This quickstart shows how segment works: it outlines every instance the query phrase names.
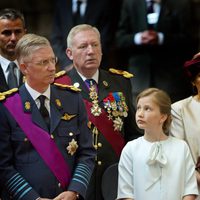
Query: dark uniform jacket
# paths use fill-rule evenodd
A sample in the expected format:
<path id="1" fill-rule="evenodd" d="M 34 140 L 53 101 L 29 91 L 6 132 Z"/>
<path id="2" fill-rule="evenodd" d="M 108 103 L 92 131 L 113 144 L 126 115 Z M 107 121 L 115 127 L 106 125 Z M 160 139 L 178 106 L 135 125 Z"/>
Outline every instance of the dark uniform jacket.
<path id="1" fill-rule="evenodd" d="M 122 92 L 125 98 L 125 101 L 128 107 L 128 117 L 122 117 L 123 127 L 120 133 L 126 142 L 136 138 L 140 135 L 136 129 L 135 122 L 135 112 L 133 104 L 134 103 L 132 97 L 131 92 L 131 88 L 130 79 L 125 78 L 121 75 L 116 75 L 104 70 L 100 69 L 99 73 L 98 88 L 98 98 L 100 107 L 106 111 L 103 101 L 108 97 L 109 93 Z M 89 200 L 100 200 L 104 199 L 103 196 L 101 186 L 102 188 L 102 177 L 106 169 L 111 165 L 118 162 L 119 158 L 116 154 L 111 145 L 101 132 L 99 133 L 96 141 L 94 141 L 94 145 L 96 145 L 97 149 L 97 153 L 95 169 L 93 173 L 91 181 L 87 192 L 86 199 Z M 89 95 L 89 91 L 86 85 L 78 74 L 74 67 L 68 74 L 71 78 L 72 83 L 79 83 L 80 85 L 81 92 L 83 99 L 91 102 Z M 103 187 L 108 187 L 113 184 L 113 191 L 110 191 L 111 193 L 116 190 L 116 183 L 107 182 Z M 102 120 L 102 126 L 106 126 Z M 104 194 L 105 196 L 110 195 L 108 194 Z M 94 127 L 92 125 L 92 130 Z"/>
<path id="2" fill-rule="evenodd" d="M 41 197 L 53 199 L 57 195 L 65 190 L 69 190 L 78 192 L 82 199 L 85 195 L 88 182 L 92 173 L 94 163 L 95 151 L 92 145 L 92 140 L 91 133 L 87 125 L 87 117 L 84 105 L 80 94 L 76 92 L 65 89 L 52 85 L 51 88 L 50 107 L 51 111 L 51 117 L 50 132 L 53 136 L 56 144 L 68 166 L 70 170 L 72 178 L 68 187 L 69 188 L 62 189 L 58 181 L 33 146 L 7 109 L 3 104 L 3 100 L 0 104 L 0 181 L 2 189 L 1 199 L 6 200 L 13 199 L 34 200 L 40 196 Z M 47 127 L 34 101 L 26 89 L 23 84 L 19 91 L 23 106 L 28 102 L 30 102 L 30 107 L 27 111 L 25 105 L 23 110 L 19 110 L 19 112 L 27 112 L 31 114 L 32 118 L 32 122 L 42 129 L 47 131 Z M 72 156 L 67 149 L 73 138 L 78 143 L 78 147 Z M 75 116 L 70 119 L 61 119 L 66 114 Z M 6 98 L 12 98 L 12 94 L 11 96 Z M 55 165 L 59 165 L 59 163 L 55 163 Z"/>

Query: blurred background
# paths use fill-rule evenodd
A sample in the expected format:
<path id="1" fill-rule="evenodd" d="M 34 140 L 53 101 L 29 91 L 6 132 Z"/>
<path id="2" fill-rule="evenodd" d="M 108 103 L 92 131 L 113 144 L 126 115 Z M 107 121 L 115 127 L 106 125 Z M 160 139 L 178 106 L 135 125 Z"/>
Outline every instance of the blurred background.
<path id="1" fill-rule="evenodd" d="M 24 14 L 26 22 L 26 25 L 29 33 L 34 33 L 42 35 L 50 39 L 53 30 L 52 29 L 54 13 L 55 4 L 56 0 L 5 0 L 1 0 L 0 3 L 0 7 L 1 9 L 11 7 L 9 8 L 14 8 L 18 9 Z M 192 21 L 194 29 L 194 37 L 196 38 L 197 46 L 197 51 L 200 51 L 200 0 L 191 0 L 192 8 L 193 12 L 193 21 Z M 118 11 L 113 13 L 115 16 L 116 21 L 119 17 L 120 13 L 121 4 L 124 0 L 116 0 L 117 4 Z M 115 64 L 115 62 L 112 63 Z M 115 26 L 114 29 L 116 28 Z"/>

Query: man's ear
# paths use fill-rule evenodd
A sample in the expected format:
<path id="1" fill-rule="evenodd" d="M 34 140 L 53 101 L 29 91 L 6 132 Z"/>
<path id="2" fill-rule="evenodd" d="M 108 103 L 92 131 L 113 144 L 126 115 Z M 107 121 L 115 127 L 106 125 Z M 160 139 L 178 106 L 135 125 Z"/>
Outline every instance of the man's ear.
<path id="1" fill-rule="evenodd" d="M 66 54 L 70 60 L 73 60 L 73 57 L 72 50 L 69 48 L 66 49 Z"/>
<path id="2" fill-rule="evenodd" d="M 27 68 L 26 64 L 22 63 L 20 65 L 19 64 L 20 70 L 23 74 L 24 75 L 28 74 L 27 73 Z"/>

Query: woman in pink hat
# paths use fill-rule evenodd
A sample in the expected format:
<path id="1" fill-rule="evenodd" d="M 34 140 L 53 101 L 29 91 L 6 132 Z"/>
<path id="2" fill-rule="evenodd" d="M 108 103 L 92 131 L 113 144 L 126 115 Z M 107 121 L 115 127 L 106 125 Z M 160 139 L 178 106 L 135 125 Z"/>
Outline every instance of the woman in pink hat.
<path id="1" fill-rule="evenodd" d="M 185 62 L 184 67 L 185 72 L 191 83 L 194 89 L 194 94 L 190 96 L 189 97 L 176 102 L 172 105 L 172 109 L 171 114 L 172 112 L 171 134 L 176 137 L 185 140 L 188 144 L 189 145 L 194 162 L 196 165 L 196 174 L 197 180 L 199 187 L 199 192 L 200 190 L 200 58 L 199 56 L 195 56 L 192 60 Z"/>

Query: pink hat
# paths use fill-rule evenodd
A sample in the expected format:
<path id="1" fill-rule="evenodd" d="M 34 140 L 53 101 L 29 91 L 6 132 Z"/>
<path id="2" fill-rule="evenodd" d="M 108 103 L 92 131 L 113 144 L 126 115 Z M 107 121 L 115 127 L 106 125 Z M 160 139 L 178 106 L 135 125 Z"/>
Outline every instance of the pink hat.
<path id="1" fill-rule="evenodd" d="M 184 69 L 186 73 L 186 74 L 190 79 L 194 79 L 199 72 L 200 74 L 200 58 L 197 57 L 196 59 L 193 59 L 185 62 L 184 65 Z"/>

